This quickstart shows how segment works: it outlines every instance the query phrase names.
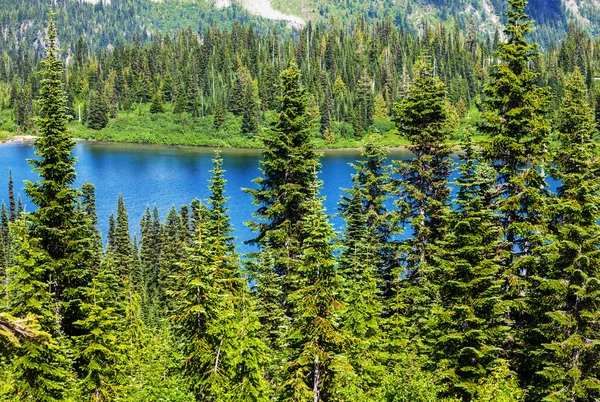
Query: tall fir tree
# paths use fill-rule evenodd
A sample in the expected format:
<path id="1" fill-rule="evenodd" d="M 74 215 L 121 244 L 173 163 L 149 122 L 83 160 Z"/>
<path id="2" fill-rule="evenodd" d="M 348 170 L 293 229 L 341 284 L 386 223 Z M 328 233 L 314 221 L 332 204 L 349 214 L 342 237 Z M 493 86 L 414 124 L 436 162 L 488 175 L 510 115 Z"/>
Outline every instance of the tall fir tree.
<path id="1" fill-rule="evenodd" d="M 244 102 L 242 109 L 242 133 L 247 134 L 257 134 L 259 129 L 259 117 L 260 101 L 258 97 L 258 90 L 257 79 L 248 82 L 245 88 Z"/>
<path id="2" fill-rule="evenodd" d="M 9 218 L 11 222 L 14 222 L 17 216 L 16 203 L 15 201 L 14 186 L 12 174 L 12 170 L 10 168 L 9 171 L 8 193 L 9 205 Z"/>
<path id="3" fill-rule="evenodd" d="M 290 351 L 284 374 L 281 395 L 282 399 L 288 401 L 333 401 L 337 392 L 344 392 L 342 378 L 354 376 L 351 365 L 346 362 L 342 354 L 346 339 L 345 335 L 341 328 L 340 316 L 345 306 L 340 296 L 341 279 L 337 272 L 333 246 L 334 232 L 324 212 L 321 199 L 315 195 L 305 203 L 307 212 L 303 219 L 307 235 L 302 250 L 301 260 L 297 271 L 293 278 L 298 284 L 298 289 L 291 293 L 288 298 L 293 315 L 289 330 L 286 336 Z M 312 193 L 317 193 L 316 184 L 311 184 Z"/>
<path id="4" fill-rule="evenodd" d="M 120 287 L 118 273 L 118 268 L 110 255 L 109 255 L 102 263 L 89 288 L 88 302 L 82 307 L 86 313 L 85 318 L 76 324 L 87 329 L 87 333 L 75 338 L 75 342 L 79 343 L 78 360 L 86 362 L 80 369 L 84 374 L 81 384 L 82 393 L 86 399 L 96 401 L 111 401 L 122 395 L 125 381 L 125 355 L 120 337 L 122 322 L 124 317 L 118 311 L 123 311 L 122 302 L 122 296 L 118 294 Z"/>
<path id="5" fill-rule="evenodd" d="M 179 282 L 177 278 L 181 273 L 181 267 L 179 263 L 184 259 L 185 247 L 184 237 L 183 233 L 184 229 L 181 219 L 173 205 L 167 215 L 161 231 L 161 243 L 159 261 L 158 284 L 160 291 L 159 296 L 160 306 L 163 314 L 170 315 L 178 302 L 168 295 L 178 290 Z"/>
<path id="6" fill-rule="evenodd" d="M 184 341 L 183 350 L 185 357 L 182 370 L 189 380 L 190 388 L 198 401 L 268 401 L 267 384 L 262 375 L 265 359 L 261 352 L 266 349 L 258 335 L 259 324 L 244 283 L 240 276 L 238 257 L 232 247 L 229 222 L 225 205 L 223 171 L 220 166 L 222 162 L 217 152 L 213 161 L 214 167 L 210 184 L 211 195 L 208 201 L 209 206 L 208 219 L 197 222 L 197 231 L 193 244 L 187 252 L 188 256 L 180 265 L 180 273 L 173 278 L 180 282 L 173 293 L 181 301 L 174 307 L 175 313 L 173 319 L 177 324 L 177 332 Z"/>
<path id="7" fill-rule="evenodd" d="M 529 352 L 538 348 L 545 340 L 536 329 L 539 320 L 545 321 L 544 315 L 537 314 L 526 307 L 531 277 L 543 277 L 547 275 L 547 263 L 543 262 L 542 248 L 547 242 L 545 221 L 547 190 L 544 169 L 547 157 L 547 138 L 550 127 L 545 111 L 548 104 L 548 89 L 537 86 L 538 76 L 530 67 L 537 56 L 536 45 L 526 41 L 532 25 L 524 11 L 526 0 L 508 0 L 508 22 L 505 30 L 506 42 L 499 44 L 500 63 L 496 65 L 490 75 L 491 80 L 484 90 L 486 98 L 481 131 L 491 137 L 484 149 L 484 158 L 495 168 L 500 198 L 498 208 L 510 258 L 505 259 L 503 273 L 505 280 L 505 299 L 511 303 L 511 319 L 515 330 L 512 338 L 514 342 L 509 346 L 522 383 L 526 387 L 537 377 L 535 373 L 540 370 L 540 359 Z"/>
<path id="8" fill-rule="evenodd" d="M 546 342 L 536 355 L 542 361 L 543 369 L 538 373 L 544 380 L 533 383 L 533 393 L 549 401 L 568 400 L 586 401 L 600 398 L 600 385 L 598 348 L 600 344 L 597 325 L 600 308 L 599 267 L 600 227 L 598 223 L 600 216 L 600 184 L 598 180 L 600 169 L 594 138 L 597 132 L 593 111 L 588 102 L 588 95 L 584 79 L 578 68 L 566 80 L 558 130 L 558 146 L 553 151 L 553 167 L 550 171 L 553 177 L 560 182 L 555 199 L 550 203 L 549 214 L 553 243 L 549 253 L 552 257 L 550 267 L 540 276 L 534 278 L 535 298 L 531 298 L 530 309 L 547 316 L 538 324 L 538 330 L 545 335 Z"/>
<path id="9" fill-rule="evenodd" d="M 381 264 L 381 251 L 384 247 L 373 227 L 367 226 L 367 214 L 364 208 L 364 191 L 355 175 L 353 179 L 354 185 L 340 205 L 346 224 L 341 242 L 341 251 L 338 270 L 342 281 L 342 290 L 341 295 L 346 306 L 342 316 L 343 328 L 351 339 L 352 344 L 345 350 L 356 373 L 361 373 L 350 380 L 346 388 L 351 388 L 358 399 L 369 399 L 367 395 L 377 388 L 380 383 L 383 370 L 381 363 L 385 360 L 381 354 L 383 341 L 382 315 L 383 311 L 380 289 L 377 282 L 377 272 Z"/>
<path id="10" fill-rule="evenodd" d="M 89 113 L 88 117 L 87 122 L 88 127 L 95 130 L 100 130 L 104 128 L 108 124 L 109 120 L 109 109 L 107 101 L 103 93 L 97 90 L 90 98 L 90 104 Z"/>
<path id="11" fill-rule="evenodd" d="M 503 299 L 502 260 L 506 252 L 503 243 L 502 231 L 495 212 L 496 197 L 495 172 L 493 168 L 480 160 L 468 136 L 459 177 L 456 182 L 458 189 L 454 208 L 448 211 L 448 233 L 440 243 L 439 251 L 433 259 L 430 280 L 436 287 L 438 298 L 428 317 L 425 339 L 426 353 L 438 369 L 443 382 L 449 385 L 441 396 L 457 397 L 464 401 L 485 397 L 480 392 L 480 383 L 492 378 L 499 369 L 508 365 L 501 349 L 508 337 L 507 304 Z"/>
<path id="12" fill-rule="evenodd" d="M 158 114 L 166 112 L 165 111 L 163 103 L 164 102 L 163 93 L 163 92 L 159 90 L 156 93 L 152 98 L 152 101 L 150 107 L 150 113 L 154 114 Z"/>
<path id="13" fill-rule="evenodd" d="M 18 222 L 15 227 L 21 244 L 14 266 L 8 272 L 14 278 L 8 290 L 11 296 L 11 315 L 18 317 L 30 316 L 36 320 L 42 333 L 37 341 L 24 343 L 14 351 L 13 369 L 15 380 L 14 399 L 19 400 L 30 399 L 36 401 L 51 402 L 64 400 L 67 389 L 67 380 L 69 376 L 69 363 L 59 341 L 59 329 L 56 313 L 56 300 L 51 288 L 48 284 L 48 276 L 55 271 L 53 261 L 48 252 L 42 249 L 38 239 L 28 237 L 26 224 L 24 220 Z"/>
<path id="14" fill-rule="evenodd" d="M 429 284 L 427 276 L 431 258 L 438 243 L 446 233 L 447 227 L 445 211 L 448 205 L 450 193 L 448 181 L 452 164 L 449 157 L 450 149 L 446 142 L 449 136 L 445 98 L 446 94 L 445 85 L 433 73 L 431 63 L 428 57 L 422 56 L 414 66 L 414 79 L 406 96 L 396 106 L 397 124 L 400 134 L 412 144 L 408 147 L 414 154 L 414 158 L 409 161 L 395 161 L 395 173 L 399 178 L 394 185 L 394 192 L 397 196 L 398 220 L 410 225 L 414 233 L 413 237 L 404 241 L 401 247 L 403 262 L 392 275 L 397 284 L 391 286 L 401 293 L 408 309 L 405 313 L 416 318 L 409 323 L 418 331 L 421 325 L 417 319 L 428 310 L 433 296 L 433 290 Z M 400 306 L 388 306 L 387 310 L 393 315 L 393 310 Z"/>
<path id="15" fill-rule="evenodd" d="M 366 68 L 364 68 L 360 79 L 357 85 L 356 104 L 355 111 L 357 122 L 355 129 L 355 135 L 362 137 L 365 132 L 366 132 L 373 122 L 374 108 L 374 101 L 372 85 L 372 80 Z"/>
<path id="16" fill-rule="evenodd" d="M 115 231 L 114 246 L 112 250 L 114 255 L 114 261 L 119 270 L 119 275 L 121 279 L 125 279 L 130 273 L 132 261 L 132 246 L 129 227 L 127 210 L 121 194 L 119 193 L 117 205 L 117 213 Z"/>
<path id="17" fill-rule="evenodd" d="M 253 197 L 254 203 L 258 208 L 255 214 L 257 221 L 250 222 L 250 227 L 259 234 L 252 242 L 268 248 L 272 251 L 275 258 L 275 270 L 280 276 L 285 276 L 299 260 L 303 241 L 305 237 L 302 227 L 303 218 L 306 214 L 306 200 L 312 196 L 311 189 L 316 173 L 320 168 L 320 163 L 316 154 L 313 150 L 310 131 L 311 123 L 307 108 L 306 90 L 300 85 L 300 72 L 297 65 L 293 63 L 280 74 L 281 106 L 276 123 L 262 139 L 265 145 L 261 167 L 262 176 L 254 180 L 258 188 L 245 190 Z M 285 295 L 296 286 L 291 282 L 283 283 Z"/>
<path id="18" fill-rule="evenodd" d="M 139 255 L 142 274 L 145 279 L 145 288 L 142 292 L 142 306 L 145 321 L 150 324 L 155 320 L 158 307 L 158 300 L 160 293 L 160 285 L 158 281 L 160 265 L 159 261 L 160 249 L 160 222 L 155 223 L 150 209 L 148 205 L 140 223 L 140 235 L 141 233 Z"/>
<path id="19" fill-rule="evenodd" d="M 48 253 L 55 263 L 45 279 L 47 283 L 52 284 L 54 295 L 60 301 L 61 327 L 67 335 L 79 335 L 83 331 L 74 324 L 85 316 L 79 307 L 85 299 L 86 288 L 91 279 L 91 270 L 89 265 L 95 251 L 92 245 L 93 240 L 88 235 L 89 219 L 76 208 L 76 202 L 81 192 L 71 187 L 76 176 L 72 154 L 74 142 L 70 137 L 67 127 L 68 118 L 66 105 L 67 99 L 63 86 L 64 65 L 59 58 L 57 31 L 53 18 L 49 19 L 46 58 L 42 61 L 43 71 L 39 101 L 41 116 L 37 123 L 40 136 L 35 141 L 37 160 L 29 160 L 34 170 L 41 178 L 35 183 L 26 180 L 26 193 L 38 208 L 31 217 L 30 237 L 39 239 L 39 246 Z"/>

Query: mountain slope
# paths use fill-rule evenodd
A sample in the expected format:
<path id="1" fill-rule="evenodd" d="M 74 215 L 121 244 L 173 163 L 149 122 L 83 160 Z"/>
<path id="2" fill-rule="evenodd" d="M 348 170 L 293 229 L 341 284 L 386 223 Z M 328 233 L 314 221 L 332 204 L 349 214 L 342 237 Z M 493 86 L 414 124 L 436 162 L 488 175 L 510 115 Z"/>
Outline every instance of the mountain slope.
<path id="1" fill-rule="evenodd" d="M 458 20 L 461 26 L 465 27 L 471 18 L 480 31 L 490 33 L 505 20 L 504 13 L 507 7 L 504 0 L 345 0 L 271 0 L 274 8 L 286 13 L 296 15 L 306 20 L 327 20 L 331 17 L 345 18 L 362 15 L 374 18 L 390 15 L 399 22 L 404 22 L 408 27 L 417 28 L 425 19 L 430 22 Z M 557 34 L 564 34 L 569 22 L 579 23 L 588 33 L 595 34 L 600 30 L 600 0 L 530 0 L 526 10 L 536 22 L 538 31 L 552 29 Z"/>
<path id="2" fill-rule="evenodd" d="M 497 29 L 501 32 L 506 6 L 504 0 L 216 0 L 57 0 L 54 5 L 63 46 L 72 48 L 81 35 L 92 49 L 109 48 L 121 42 L 144 41 L 158 34 L 173 33 L 189 27 L 192 31 L 199 31 L 213 24 L 223 27 L 230 26 L 234 23 L 252 24 L 256 32 L 268 32 L 275 28 L 281 33 L 291 34 L 287 28 L 301 28 L 307 21 L 326 22 L 334 18 L 350 24 L 361 17 L 373 21 L 384 18 L 391 18 L 395 25 L 416 31 L 422 31 L 425 24 L 430 26 L 440 22 L 452 26 L 457 25 L 462 30 L 477 30 L 482 37 L 494 35 Z M 588 34 L 600 33 L 600 0 L 531 0 L 527 10 L 536 22 L 532 39 L 544 45 L 563 38 L 571 21 L 581 25 Z M 0 49 L 7 51 L 22 49 L 25 43 L 28 50 L 40 51 L 44 24 L 52 3 L 45 0 L 17 0 L 13 2 L 0 1 Z"/>

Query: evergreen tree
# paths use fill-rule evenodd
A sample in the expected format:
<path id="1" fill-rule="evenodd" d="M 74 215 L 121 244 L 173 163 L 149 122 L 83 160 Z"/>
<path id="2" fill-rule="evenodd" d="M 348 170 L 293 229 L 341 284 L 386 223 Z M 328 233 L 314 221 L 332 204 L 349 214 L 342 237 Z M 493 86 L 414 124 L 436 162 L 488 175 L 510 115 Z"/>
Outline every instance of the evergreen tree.
<path id="1" fill-rule="evenodd" d="M 187 90 L 185 95 L 186 101 L 185 111 L 195 118 L 199 116 L 198 111 L 198 100 L 200 96 L 200 90 L 198 84 L 198 78 L 196 74 L 192 74 L 189 79 L 187 83 Z"/>
<path id="2" fill-rule="evenodd" d="M 63 87 L 62 79 L 64 72 L 63 64 L 58 57 L 59 53 L 56 27 L 51 16 L 49 23 L 46 56 L 43 62 L 43 78 L 41 86 L 39 103 L 42 117 L 38 119 L 38 129 L 40 136 L 35 142 L 36 154 L 41 158 L 29 161 L 41 178 L 37 183 L 26 181 L 26 193 L 38 208 L 31 217 L 31 237 L 39 240 L 39 245 L 54 261 L 52 269 L 49 269 L 44 281 L 52 286 L 54 295 L 61 303 L 61 326 L 66 335 L 75 335 L 81 333 L 74 323 L 84 316 L 79 306 L 85 297 L 85 289 L 91 279 L 89 263 L 93 259 L 94 249 L 85 229 L 89 227 L 89 220 L 76 209 L 76 201 L 80 195 L 79 191 L 71 187 L 76 175 L 74 166 L 75 160 L 71 155 L 74 145 L 67 129 L 66 97 Z"/>
<path id="3" fill-rule="evenodd" d="M 150 113 L 155 114 L 164 113 L 163 98 L 163 93 L 159 90 L 152 98 L 152 102 L 150 106 Z"/>
<path id="4" fill-rule="evenodd" d="M 82 195 L 81 200 L 82 208 L 90 222 L 89 230 L 91 238 L 94 238 L 96 245 L 96 251 L 95 255 L 96 259 L 93 263 L 93 266 L 96 270 L 100 263 L 100 259 L 103 250 L 102 239 L 98 226 L 98 218 L 96 208 L 96 201 L 95 186 L 88 182 L 82 183 Z"/>
<path id="5" fill-rule="evenodd" d="M 113 261 L 110 257 L 101 264 L 99 271 L 95 276 L 90 285 L 88 298 L 89 302 L 84 304 L 82 308 L 86 314 L 85 318 L 76 324 L 88 330 L 86 334 L 75 338 L 77 342 L 81 344 L 78 354 L 78 359 L 87 363 L 79 369 L 84 373 L 81 385 L 83 394 L 90 400 L 99 401 L 110 401 L 115 399 L 122 391 L 123 384 L 125 380 L 123 346 L 120 342 L 120 324 L 124 318 L 117 312 L 123 308 L 118 305 L 121 298 L 116 294 L 115 290 L 120 288 L 118 273 Z"/>
<path id="6" fill-rule="evenodd" d="M 361 399 L 374 398 L 382 379 L 383 373 L 382 364 L 387 360 L 384 352 L 385 337 L 383 333 L 383 310 L 382 296 L 387 294 L 391 277 L 390 271 L 394 262 L 391 245 L 392 223 L 384 202 L 389 198 L 390 172 L 385 163 L 387 155 L 385 148 L 377 144 L 378 137 L 370 137 L 365 145 L 362 155 L 367 160 L 362 160 L 353 165 L 356 172 L 353 176 L 353 187 L 347 190 L 339 205 L 340 214 L 346 221 L 339 260 L 339 271 L 343 281 L 343 290 L 342 294 L 346 307 L 343 317 L 344 328 L 353 341 L 347 352 L 356 373 L 360 373 L 352 382 L 355 392 L 361 392 Z"/>
<path id="7" fill-rule="evenodd" d="M 164 77 L 162 84 L 162 89 L 163 99 L 166 99 L 167 102 L 172 103 L 174 99 L 174 85 L 173 78 L 169 70 L 167 70 Z"/>
<path id="8" fill-rule="evenodd" d="M 360 211 L 364 216 L 364 221 L 359 227 L 364 226 L 369 234 L 369 240 L 372 244 L 370 249 L 377 254 L 375 265 L 376 270 L 375 274 L 378 281 L 378 286 L 383 290 L 384 294 L 389 296 L 389 284 L 391 280 L 392 270 L 395 263 L 394 252 L 392 244 L 392 236 L 397 230 L 393 221 L 393 215 L 386 206 L 386 201 L 391 198 L 390 194 L 392 182 L 390 167 L 386 162 L 388 153 L 385 147 L 379 144 L 380 138 L 372 135 L 366 142 L 361 155 L 366 160 L 361 160 L 352 165 L 356 172 L 353 178 L 353 189 L 346 190 L 347 194 L 342 197 L 339 208 L 341 215 L 347 219 L 357 219 L 362 222 L 363 217 L 353 218 L 349 210 L 350 205 L 355 197 L 360 201 L 361 209 L 355 209 L 354 214 Z M 347 228 L 348 235 L 351 229 Z"/>
<path id="9" fill-rule="evenodd" d="M 218 102 L 216 110 L 214 116 L 213 124 L 216 129 L 219 129 L 223 123 L 225 119 L 224 108 L 222 102 Z"/>
<path id="10" fill-rule="evenodd" d="M 259 102 L 257 80 L 252 80 L 246 85 L 245 92 L 244 101 L 242 109 L 242 133 L 247 134 L 253 133 L 254 134 L 258 133 L 259 125 L 259 110 L 260 106 Z"/>
<path id="11" fill-rule="evenodd" d="M 109 120 L 108 113 L 109 115 L 109 108 L 106 100 L 104 96 L 101 92 L 97 91 L 92 96 L 90 100 L 89 113 L 87 120 L 87 124 L 89 128 L 96 130 L 100 130 L 104 128 L 108 124 Z"/>
<path id="12" fill-rule="evenodd" d="M 20 249 L 14 266 L 10 269 L 9 274 L 14 278 L 8 290 L 11 296 L 11 314 L 16 317 L 22 317 L 29 316 L 35 318 L 42 332 L 39 339 L 24 343 L 14 351 L 13 370 L 16 382 L 14 397 L 18 400 L 31 399 L 35 401 L 62 401 L 66 391 L 66 383 L 69 373 L 69 364 L 57 338 L 59 329 L 57 323 L 55 298 L 48 284 L 48 275 L 54 271 L 53 259 L 41 247 L 38 240 L 27 236 L 25 222 L 19 222 L 16 228 L 18 235 L 22 240 Z"/>
<path id="13" fill-rule="evenodd" d="M 328 129 L 330 129 L 332 116 L 332 107 L 333 107 L 332 103 L 333 101 L 331 89 L 328 89 L 327 94 L 321 112 L 320 130 L 322 134 Z"/>
<path id="14" fill-rule="evenodd" d="M 323 210 L 321 199 L 315 197 L 306 201 L 307 214 L 303 218 L 307 235 L 297 273 L 293 278 L 298 284 L 298 289 L 289 295 L 288 300 L 292 307 L 293 318 L 286 338 L 290 346 L 290 354 L 285 369 L 282 394 L 283 400 L 296 401 L 323 401 L 334 400 L 336 391 L 341 391 L 341 378 L 352 375 L 352 368 L 344 362 L 341 353 L 346 339 L 340 327 L 339 317 L 344 305 L 339 296 L 341 288 L 341 277 L 337 274 L 332 242 L 334 234 Z M 314 183 L 311 188 L 316 192 Z"/>
<path id="15" fill-rule="evenodd" d="M 185 88 L 182 82 L 179 82 L 175 90 L 174 100 L 173 113 L 178 114 L 183 113 L 186 109 L 186 103 Z"/>
<path id="16" fill-rule="evenodd" d="M 11 222 L 14 222 L 17 216 L 16 205 L 14 191 L 14 185 L 12 175 L 12 170 L 9 169 L 8 195 L 9 203 L 9 218 Z"/>
<path id="17" fill-rule="evenodd" d="M 303 218 L 306 214 L 306 200 L 312 196 L 311 188 L 321 164 L 312 148 L 310 129 L 311 125 L 307 109 L 306 91 L 300 84 L 300 71 L 293 62 L 280 76 L 281 86 L 281 108 L 274 126 L 270 128 L 269 134 L 262 139 L 265 145 L 261 167 L 262 176 L 253 181 L 258 185 L 258 189 L 246 189 L 258 207 L 256 216 L 260 221 L 250 223 L 250 227 L 259 234 L 252 242 L 260 244 L 264 248 L 268 247 L 272 251 L 275 258 L 275 271 L 284 277 L 299 259 L 305 234 L 302 228 Z M 295 287 L 294 283 L 284 278 L 284 296 Z"/>
<path id="18" fill-rule="evenodd" d="M 501 347 L 508 337 L 507 306 L 503 300 L 502 257 L 505 253 L 501 229 L 495 213 L 495 172 L 491 166 L 479 160 L 468 137 L 457 184 L 459 188 L 455 203 L 456 207 L 448 212 L 448 233 L 440 245 L 430 277 L 438 292 L 438 300 L 430 315 L 425 340 L 428 355 L 437 366 L 444 382 L 449 384 L 446 394 L 465 400 L 472 400 L 485 395 L 480 394 L 480 383 L 490 379 L 500 367 L 506 366 Z"/>
<path id="19" fill-rule="evenodd" d="M 245 66 L 241 66 L 237 69 L 234 86 L 229 100 L 229 111 L 237 116 L 241 116 L 244 111 L 245 103 L 248 94 L 247 89 L 252 80 L 249 71 Z"/>
<path id="20" fill-rule="evenodd" d="M 92 183 L 86 182 L 82 184 L 82 204 L 84 212 L 89 216 L 91 222 L 94 227 L 98 224 L 98 217 L 96 209 L 96 200 L 95 187 Z"/>
<path id="21" fill-rule="evenodd" d="M 184 236 L 183 233 L 184 229 L 180 218 L 175 207 L 171 208 L 165 219 L 161 232 L 161 243 L 159 261 L 158 285 L 160 290 L 159 299 L 162 310 L 167 313 L 171 314 L 177 304 L 177 300 L 173 299 L 169 294 L 178 290 L 179 282 L 177 278 L 181 273 L 181 268 L 180 263 L 183 259 L 185 248 Z"/>
<path id="22" fill-rule="evenodd" d="M 431 64 L 426 57 L 421 57 L 414 67 L 414 80 L 407 95 L 396 107 L 397 118 L 396 122 L 401 135 L 411 143 L 409 149 L 415 154 L 414 158 L 407 162 L 395 161 L 395 172 L 399 177 L 395 190 L 398 197 L 396 204 L 399 209 L 399 220 L 410 224 L 414 232 L 413 238 L 404 242 L 402 249 L 405 261 L 402 269 L 406 279 L 402 285 L 405 298 L 411 299 L 410 308 L 413 313 L 419 309 L 426 309 L 431 289 L 426 284 L 426 270 L 437 242 L 443 238 L 447 228 L 445 213 L 450 193 L 448 179 L 452 163 L 449 158 L 450 150 L 445 142 L 448 138 L 447 115 L 444 84 L 432 74 Z M 400 276 L 400 272 L 396 272 L 396 279 Z"/>
<path id="23" fill-rule="evenodd" d="M 19 216 L 23 211 L 24 213 L 24 206 L 21 197 L 20 193 L 17 197 L 17 204 L 16 215 Z"/>
<path id="24" fill-rule="evenodd" d="M 342 215 L 346 222 L 344 236 L 341 241 L 342 250 L 339 260 L 339 272 L 342 279 L 342 297 L 347 307 L 342 316 L 343 327 L 353 342 L 346 352 L 356 372 L 360 374 L 350 384 L 356 387 L 346 386 L 356 393 L 355 397 L 359 399 L 369 399 L 366 394 L 373 392 L 381 382 L 382 369 L 379 365 L 382 359 L 380 347 L 382 343 L 381 318 L 382 313 L 381 292 L 377 285 L 377 271 L 381 264 L 381 251 L 383 247 L 372 227 L 368 227 L 363 201 L 365 197 L 356 174 L 353 178 L 354 186 L 342 200 Z"/>
<path id="25" fill-rule="evenodd" d="M 355 130 L 355 134 L 360 137 L 361 137 L 366 130 L 370 127 L 373 122 L 374 106 L 374 100 L 372 88 L 372 81 L 366 68 L 364 68 L 359 83 L 358 81 L 356 104 L 355 111 L 358 122 L 358 131 Z"/>
<path id="26" fill-rule="evenodd" d="M 141 291 L 144 319 L 148 322 L 152 321 L 158 308 L 157 302 L 160 292 L 160 286 L 158 282 L 159 273 L 160 237 L 160 222 L 155 226 L 149 206 L 147 207 L 140 224 L 141 230 L 140 246 L 139 255 L 142 274 L 145 279 L 145 289 Z"/>
<path id="27" fill-rule="evenodd" d="M 176 314 L 173 318 L 178 325 L 176 329 L 184 341 L 183 349 L 185 356 L 183 370 L 189 381 L 191 389 L 198 401 L 238 400 L 243 401 L 268 401 L 267 385 L 262 375 L 265 348 L 258 336 L 259 325 L 245 286 L 240 278 L 238 258 L 232 246 L 224 194 L 225 181 L 221 167 L 222 162 L 217 151 L 210 183 L 209 214 L 207 220 L 198 222 L 197 236 L 188 252 L 189 256 L 181 263 L 180 274 L 174 278 L 181 283 L 173 293 L 182 302 L 175 307 Z"/>
<path id="28" fill-rule="evenodd" d="M 481 130 L 491 137 L 484 150 L 484 156 L 495 169 L 500 197 L 498 207 L 507 247 L 511 257 L 505 260 L 503 272 L 505 280 L 505 299 L 511 302 L 511 318 L 514 322 L 513 327 L 520 329 L 514 333 L 514 343 L 509 345 L 523 386 L 537 380 L 536 372 L 540 370 L 540 359 L 534 354 L 528 353 L 547 341 L 536 329 L 538 320 L 545 321 L 544 314 L 537 314 L 523 305 L 529 295 L 530 277 L 546 277 L 548 264 L 544 260 L 541 248 L 547 243 L 545 218 L 546 206 L 546 184 L 544 173 L 549 123 L 545 116 L 545 109 L 548 104 L 547 88 L 541 88 L 536 84 L 538 76 L 530 67 L 537 55 L 535 44 L 528 43 L 526 38 L 532 23 L 524 12 L 526 0 L 509 0 L 508 21 L 505 31 L 507 42 L 499 44 L 499 55 L 501 63 L 495 66 L 491 74 L 491 81 L 484 91 L 486 99 Z"/>
<path id="29" fill-rule="evenodd" d="M 130 274 L 131 266 L 132 246 L 128 221 L 128 214 L 121 194 L 120 193 L 118 199 L 116 225 L 114 231 L 114 244 L 112 250 L 114 257 L 114 262 L 119 270 L 119 275 L 121 279 L 125 279 Z"/>
<path id="30" fill-rule="evenodd" d="M 536 393 L 548 400 L 592 400 L 600 397 L 600 387 L 598 347 L 600 343 L 597 328 L 597 317 L 600 306 L 600 295 L 598 291 L 600 232 L 598 221 L 600 217 L 600 184 L 598 180 L 600 164 L 597 158 L 597 147 L 593 139 L 597 133 L 593 110 L 590 106 L 584 79 L 578 68 L 567 79 L 562 107 L 560 111 L 559 143 L 554 152 L 552 176 L 560 182 L 556 198 L 550 205 L 550 228 L 554 241 L 552 248 L 554 259 L 543 277 L 534 278 L 536 299 L 529 304 L 538 312 L 545 312 L 547 319 L 541 322 L 538 329 L 549 341 L 543 345 L 545 350 L 540 351 L 544 366 L 540 373 L 546 381 L 534 384 Z"/>
<path id="31" fill-rule="evenodd" d="M 108 230 L 107 247 L 107 251 L 112 251 L 116 246 L 115 247 L 116 241 L 116 224 L 115 219 L 113 214 L 112 213 L 109 217 L 108 222 L 109 226 Z"/>
<path id="32" fill-rule="evenodd" d="M 224 195 L 224 190 L 226 182 L 224 178 L 224 171 L 222 168 L 223 161 L 220 155 L 220 151 L 216 150 L 214 156 L 209 189 L 210 191 L 210 196 L 208 200 L 208 205 L 211 209 L 208 215 L 209 223 L 209 235 L 217 239 L 225 245 L 225 252 L 229 252 L 233 251 L 233 238 L 230 234 L 232 230 L 228 213 L 228 209 L 225 205 L 227 199 Z M 236 276 L 235 272 L 230 275 Z"/>

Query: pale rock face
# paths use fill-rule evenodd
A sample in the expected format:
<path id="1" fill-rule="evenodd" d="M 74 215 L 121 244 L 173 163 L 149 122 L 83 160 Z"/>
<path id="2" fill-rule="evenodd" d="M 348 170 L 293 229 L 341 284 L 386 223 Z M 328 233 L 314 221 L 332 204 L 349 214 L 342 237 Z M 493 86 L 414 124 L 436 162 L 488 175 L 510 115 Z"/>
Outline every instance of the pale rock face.
<path id="1" fill-rule="evenodd" d="M 111 0 L 79 0 L 80 2 L 85 3 L 94 4 L 94 5 L 99 3 L 106 4 L 111 4 Z"/>
<path id="2" fill-rule="evenodd" d="M 232 6 L 232 1 L 235 1 L 249 12 L 262 17 L 274 20 L 288 21 L 292 27 L 300 27 L 304 25 L 304 20 L 298 17 L 273 9 L 270 0 L 215 0 L 214 6 L 220 9 Z"/>

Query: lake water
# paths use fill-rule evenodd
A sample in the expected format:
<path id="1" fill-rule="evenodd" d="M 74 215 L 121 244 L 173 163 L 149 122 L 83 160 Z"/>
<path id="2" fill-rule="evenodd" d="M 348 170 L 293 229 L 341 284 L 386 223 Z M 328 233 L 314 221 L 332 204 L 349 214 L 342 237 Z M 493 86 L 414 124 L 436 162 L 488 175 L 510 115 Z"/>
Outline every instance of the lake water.
<path id="1" fill-rule="evenodd" d="M 214 150 L 207 148 L 91 142 L 78 142 L 75 148 L 77 179 L 75 185 L 79 188 L 84 181 L 92 182 L 96 187 L 97 205 L 100 228 L 104 236 L 107 232 L 109 215 L 116 212 L 118 194 L 121 193 L 128 211 L 131 231 L 139 233 L 139 223 L 147 205 L 157 204 L 162 220 L 173 204 L 178 208 L 196 198 L 204 199 L 208 197 L 208 185 Z M 260 150 L 221 149 L 221 153 L 227 181 L 226 188 L 231 219 L 241 252 L 248 251 L 248 247 L 241 244 L 254 236 L 243 223 L 251 219 L 256 208 L 251 202 L 251 197 L 241 189 L 254 186 L 252 180 L 259 176 Z M 349 164 L 359 159 L 359 150 L 346 151 L 325 151 L 322 160 L 322 171 L 319 176 L 323 181 L 322 195 L 326 197 L 325 206 L 335 228 L 339 230 L 342 225 L 341 219 L 335 216 L 342 189 L 351 186 L 351 174 L 355 171 Z M 15 192 L 19 192 L 27 205 L 23 190 L 23 180 L 38 180 L 26 160 L 35 157 L 32 144 L 16 143 L 0 144 L 0 200 L 7 200 L 8 169 L 12 168 Z M 391 159 L 407 159 L 411 156 L 406 151 L 394 150 L 390 154 Z M 32 206 L 28 205 L 26 210 L 31 210 Z"/>

